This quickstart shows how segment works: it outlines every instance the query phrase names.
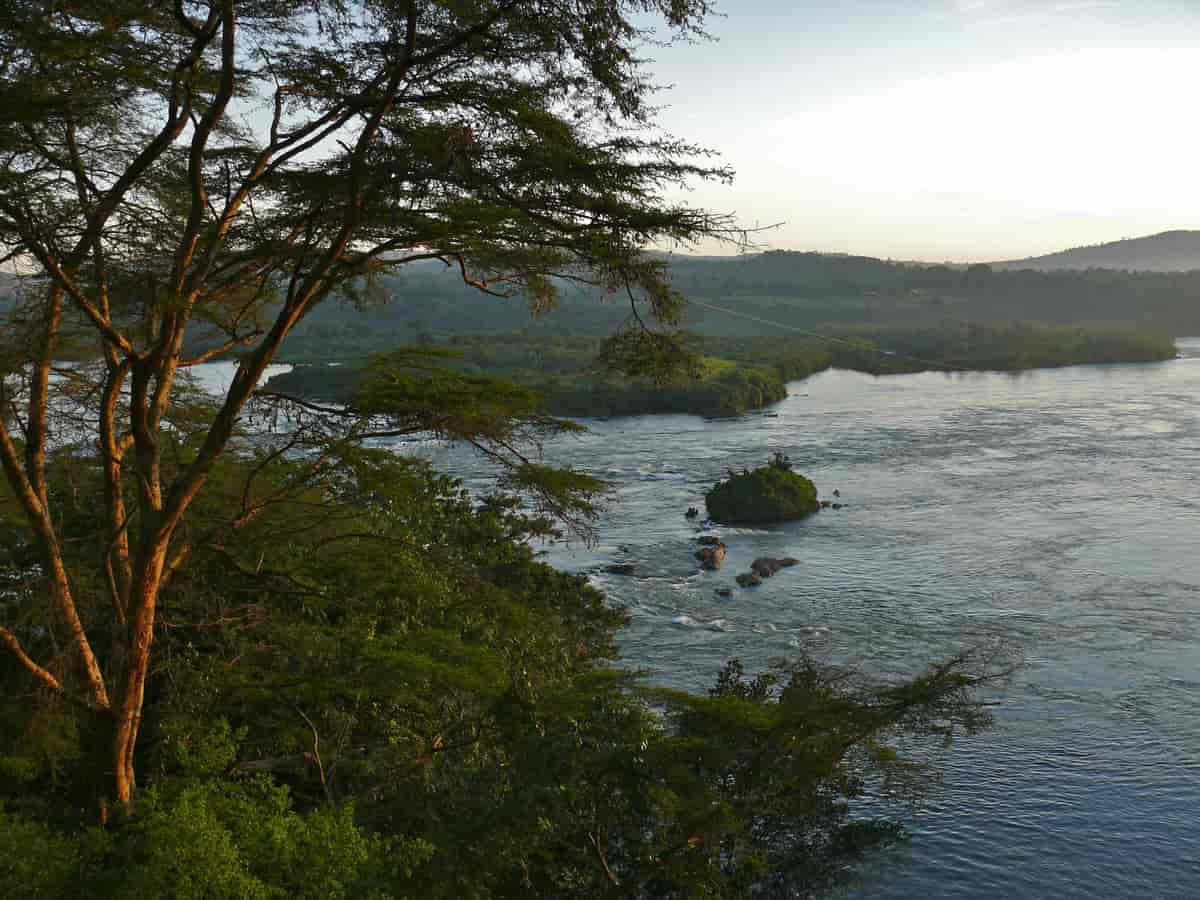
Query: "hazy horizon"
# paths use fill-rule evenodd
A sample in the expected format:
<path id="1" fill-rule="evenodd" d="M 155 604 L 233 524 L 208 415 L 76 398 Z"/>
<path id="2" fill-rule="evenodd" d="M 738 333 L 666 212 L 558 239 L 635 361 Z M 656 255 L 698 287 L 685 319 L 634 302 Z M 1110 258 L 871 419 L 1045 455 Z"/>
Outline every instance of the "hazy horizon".
<path id="1" fill-rule="evenodd" d="M 709 28 L 717 43 L 648 49 L 657 78 L 674 86 L 661 95 L 663 125 L 670 133 L 716 150 L 737 173 L 733 186 L 703 185 L 685 196 L 693 204 L 733 212 L 746 224 L 787 223 L 761 238 L 768 248 L 852 253 L 907 260 L 974 262 L 1020 258 L 1171 230 L 1200 228 L 1200 181 L 1185 178 L 1198 130 L 1188 116 L 1194 60 L 1200 60 L 1200 5 L 1170 0 L 866 0 L 860 3 L 785 3 L 775 0 L 720 3 Z"/>

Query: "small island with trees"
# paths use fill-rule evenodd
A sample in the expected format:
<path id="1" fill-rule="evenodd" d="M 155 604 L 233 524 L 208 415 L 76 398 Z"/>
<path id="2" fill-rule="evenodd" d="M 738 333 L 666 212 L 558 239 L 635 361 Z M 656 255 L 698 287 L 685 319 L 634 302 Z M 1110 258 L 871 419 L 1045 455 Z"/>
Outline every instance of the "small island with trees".
<path id="1" fill-rule="evenodd" d="M 768 465 L 750 471 L 746 470 L 739 474 L 731 472 L 728 478 L 717 483 L 705 496 L 705 503 L 710 517 L 715 521 L 728 524 L 754 524 L 786 521 L 802 518 L 818 511 L 820 507 L 815 486 L 811 480 L 793 471 L 791 461 L 786 455 L 776 452 Z"/>

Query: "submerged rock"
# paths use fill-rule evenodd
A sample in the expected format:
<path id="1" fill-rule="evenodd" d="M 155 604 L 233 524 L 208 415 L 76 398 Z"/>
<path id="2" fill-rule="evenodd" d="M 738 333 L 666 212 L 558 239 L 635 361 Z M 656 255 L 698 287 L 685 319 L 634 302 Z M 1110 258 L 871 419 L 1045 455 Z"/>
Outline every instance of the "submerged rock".
<path id="1" fill-rule="evenodd" d="M 720 597 L 724 598 L 728 598 L 732 597 L 733 591 L 729 588 L 719 588 L 715 590 L 715 594 Z"/>
<path id="2" fill-rule="evenodd" d="M 768 578 L 777 573 L 782 566 L 780 560 L 770 557 L 759 557 L 752 562 L 751 567 L 752 571 L 761 578 Z"/>
<path id="3" fill-rule="evenodd" d="M 620 563 L 605 566 L 603 570 L 610 574 L 628 576 L 635 574 L 636 570 L 636 565 L 632 563 Z"/>
<path id="4" fill-rule="evenodd" d="M 742 573 L 736 576 L 736 583 L 743 588 L 757 586 L 761 584 L 761 579 L 758 575 L 752 573 Z"/>

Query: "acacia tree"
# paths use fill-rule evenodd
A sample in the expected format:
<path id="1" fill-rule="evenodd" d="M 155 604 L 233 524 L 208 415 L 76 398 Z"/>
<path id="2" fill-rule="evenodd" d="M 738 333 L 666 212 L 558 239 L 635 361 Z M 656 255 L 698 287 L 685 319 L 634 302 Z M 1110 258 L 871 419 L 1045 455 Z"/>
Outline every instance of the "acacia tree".
<path id="1" fill-rule="evenodd" d="M 0 622 L 0 641 L 44 688 L 79 701 L 111 725 L 111 763 L 116 800 L 128 807 L 135 792 L 134 756 L 154 642 L 157 598 L 193 548 L 182 526 L 281 343 L 311 309 L 346 287 L 420 260 L 441 260 L 480 291 L 527 297 L 535 311 L 554 303 L 556 282 L 582 280 L 628 299 L 644 315 L 609 355 L 642 373 L 681 360 L 673 333 L 681 309 L 659 262 L 641 251 L 655 240 L 688 241 L 727 234 L 727 220 L 668 201 L 666 191 L 693 178 L 727 178 L 698 149 L 653 131 L 653 88 L 638 53 L 656 35 L 640 23 L 655 21 L 669 40 L 702 37 L 704 0 L 14 0 L 0 0 L 0 251 L 23 282 L 11 314 L 0 394 L 0 463 L 37 547 L 45 613 L 39 621 Z M 87 440 L 102 463 L 105 534 L 98 535 L 95 572 L 68 565 L 47 477 L 47 456 L 68 440 Z M 232 382 L 185 457 L 168 466 L 163 450 L 182 370 L 230 353 L 239 360 Z M 470 437 L 479 421 L 444 422 L 429 408 L 420 423 Z M 57 417 L 83 397 L 91 413 L 66 425 Z M 509 447 L 510 429 L 483 428 L 494 447 Z M 61 368 L 68 351 L 92 364 Z M 524 466 L 533 482 L 546 472 Z"/>

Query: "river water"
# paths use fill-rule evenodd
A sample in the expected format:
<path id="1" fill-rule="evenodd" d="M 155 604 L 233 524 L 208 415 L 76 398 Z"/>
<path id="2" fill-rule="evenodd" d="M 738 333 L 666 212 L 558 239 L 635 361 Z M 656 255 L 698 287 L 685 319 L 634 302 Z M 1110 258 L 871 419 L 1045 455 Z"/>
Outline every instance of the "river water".
<path id="1" fill-rule="evenodd" d="M 945 781 L 909 822 L 914 839 L 870 863 L 846 896 L 862 898 L 1125 897 L 1200 898 L 1200 340 L 1183 340 L 1181 359 L 1159 364 L 1079 367 L 1010 374 L 923 374 L 878 378 L 836 369 L 792 385 L 790 397 L 767 412 L 717 422 L 682 416 L 653 416 L 589 422 L 590 434 L 547 447 L 547 459 L 576 465 L 611 479 L 617 489 L 594 548 L 554 546 L 547 559 L 562 568 L 589 572 L 615 562 L 635 564 L 633 577 L 594 573 L 594 581 L 633 616 L 621 642 L 629 663 L 650 667 L 660 682 L 703 690 L 728 656 L 758 667 L 797 648 L 881 674 L 903 674 L 963 647 L 1001 643 L 1015 649 L 1024 663 L 1010 682 L 987 693 L 998 721 L 989 733 L 958 741 L 938 758 Z M 730 548 L 721 573 L 698 573 L 692 558 L 696 535 L 710 532 L 683 515 L 727 469 L 759 466 L 780 450 L 830 498 L 836 487 L 846 508 L 773 528 L 715 528 Z M 802 562 L 752 590 L 737 589 L 732 579 L 758 555 L 795 556 Z M 477 481 L 480 464 L 460 451 L 431 451 L 437 463 Z M 730 600 L 713 591 L 734 586 Z"/>

